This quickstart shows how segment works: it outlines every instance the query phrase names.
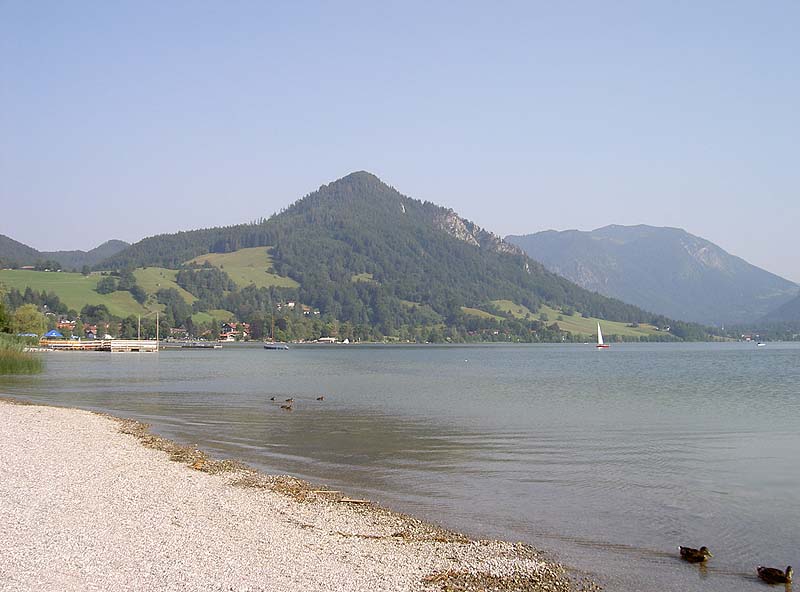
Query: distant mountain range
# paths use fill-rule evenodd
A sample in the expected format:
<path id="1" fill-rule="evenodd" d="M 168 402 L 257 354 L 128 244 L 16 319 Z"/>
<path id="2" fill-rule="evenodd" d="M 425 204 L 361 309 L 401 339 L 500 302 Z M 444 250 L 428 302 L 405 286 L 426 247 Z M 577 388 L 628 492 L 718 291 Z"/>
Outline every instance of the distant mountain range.
<path id="1" fill-rule="evenodd" d="M 547 269 L 569 279 L 582 287 L 670 317 L 712 325 L 755 322 L 765 316 L 775 314 L 796 297 L 800 289 L 796 284 L 750 264 L 706 240 L 676 228 L 645 226 L 627 226 L 611 225 L 588 232 L 574 230 L 541 232 L 522 236 L 508 236 L 505 240 L 520 247 L 532 258 L 542 262 Z"/>
<path id="2" fill-rule="evenodd" d="M 64 270 L 81 269 L 84 265 L 92 267 L 130 246 L 127 242 L 116 240 L 110 240 L 89 251 L 78 250 L 46 252 L 40 251 L 4 235 L 0 235 L 0 266 L 24 266 L 35 265 L 39 262 L 50 261 L 57 261 Z"/>

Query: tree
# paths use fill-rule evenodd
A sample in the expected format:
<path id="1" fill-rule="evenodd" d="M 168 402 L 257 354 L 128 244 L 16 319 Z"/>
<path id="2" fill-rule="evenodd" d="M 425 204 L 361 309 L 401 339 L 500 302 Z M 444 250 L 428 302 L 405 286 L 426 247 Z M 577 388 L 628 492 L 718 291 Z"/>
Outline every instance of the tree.
<path id="1" fill-rule="evenodd" d="M 9 320 L 5 310 L 5 305 L 1 299 L 0 301 L 0 332 L 5 332 L 7 329 Z"/>
<path id="2" fill-rule="evenodd" d="M 4 332 L 8 330 L 10 320 L 6 312 L 5 301 L 6 291 L 4 285 L 0 283 L 0 332 Z"/>
<path id="3" fill-rule="evenodd" d="M 106 276 L 101 278 L 96 287 L 96 291 L 100 294 L 109 294 L 117 290 L 117 282 L 115 278 L 110 276 Z"/>
<path id="4" fill-rule="evenodd" d="M 134 299 L 140 304 L 144 305 L 147 300 L 148 295 L 147 295 L 146 291 L 137 284 L 133 284 L 129 290 Z"/>
<path id="5" fill-rule="evenodd" d="M 17 309 L 14 314 L 12 320 L 12 331 L 16 333 L 34 333 L 41 336 L 45 331 L 46 325 L 46 321 L 44 316 L 34 304 L 26 304 Z"/>

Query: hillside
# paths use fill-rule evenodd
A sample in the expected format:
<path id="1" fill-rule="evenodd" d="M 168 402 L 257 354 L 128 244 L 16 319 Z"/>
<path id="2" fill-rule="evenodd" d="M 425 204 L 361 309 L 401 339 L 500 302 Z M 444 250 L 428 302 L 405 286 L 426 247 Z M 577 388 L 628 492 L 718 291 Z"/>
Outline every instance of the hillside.
<path id="1" fill-rule="evenodd" d="M 41 258 L 48 260 L 54 260 L 60 262 L 64 270 L 79 270 L 84 266 L 93 267 L 102 261 L 118 253 L 128 247 L 129 243 L 119 240 L 110 240 L 88 251 L 75 250 L 71 251 L 65 251 L 41 252 Z"/>
<path id="2" fill-rule="evenodd" d="M 59 272 L 40 272 L 29 270 L 0 270 L 0 284 L 9 289 L 13 288 L 25 293 L 26 287 L 37 292 L 49 292 L 54 294 L 70 309 L 79 311 L 86 305 L 105 305 L 111 314 L 120 318 L 148 312 L 143 306 L 136 302 L 128 291 L 119 291 L 108 294 L 101 294 L 96 291 L 97 285 L 101 278 L 100 274 L 93 274 L 86 276 L 79 273 Z"/>
<path id="3" fill-rule="evenodd" d="M 33 265 L 41 256 L 39 252 L 35 249 L 4 235 L 0 234 L 0 267 L 8 266 L 12 264 L 21 265 Z"/>
<path id="4" fill-rule="evenodd" d="M 800 324 L 800 295 L 799 295 L 766 315 L 759 320 L 760 323 L 790 323 L 794 325 Z"/>
<path id="5" fill-rule="evenodd" d="M 0 268 L 14 266 L 31 266 L 41 262 L 50 261 L 57 261 L 63 270 L 79 270 L 85 266 L 92 267 L 125 249 L 130 245 L 124 241 L 114 240 L 108 241 L 89 251 L 76 250 L 68 251 L 40 251 L 4 235 L 0 235 Z"/>
<path id="6" fill-rule="evenodd" d="M 241 312 L 243 299 L 228 291 L 227 280 L 242 289 L 248 303 L 244 310 L 251 311 L 274 299 L 296 299 L 320 311 L 321 316 L 354 325 L 368 325 L 381 334 L 392 335 L 402 328 L 423 326 L 467 330 L 461 307 L 484 309 L 494 300 L 508 300 L 536 312 L 544 304 L 554 308 L 571 308 L 590 317 L 615 320 L 625 323 L 668 322 L 634 306 L 587 291 L 549 271 L 514 246 L 443 207 L 404 196 L 369 173 L 359 172 L 324 186 L 268 219 L 256 223 L 149 237 L 101 263 L 103 268 L 128 268 L 154 266 L 174 269 L 184 267 L 186 263 L 209 264 L 226 273 L 212 280 L 184 272 L 177 278 L 196 296 L 202 292 L 201 305 Z M 241 274 L 243 260 L 259 259 L 245 275 L 237 277 L 236 268 Z M 533 320 L 525 331 L 542 324 Z M 209 282 L 218 285 L 213 295 Z M 259 296 L 258 287 L 269 292 Z M 499 322 L 487 317 L 486 324 Z"/>
<path id="7" fill-rule="evenodd" d="M 525 250 L 531 257 L 540 261 L 550 270 L 571 280 L 585 288 L 667 316 L 706 324 L 717 325 L 752 322 L 794 298 L 800 288 L 796 284 L 752 265 L 708 241 L 679 229 L 647 226 L 622 226 L 612 225 L 589 232 L 573 230 L 560 232 L 550 231 L 521 236 L 507 236 L 507 240 Z"/>
<path id="8" fill-rule="evenodd" d="M 187 264 L 193 264 L 202 265 L 207 262 L 211 265 L 220 269 L 224 269 L 228 276 L 241 288 L 252 284 L 258 287 L 274 287 L 297 288 L 298 284 L 294 280 L 271 273 L 269 270 L 273 268 L 273 262 L 268 249 L 263 247 L 251 247 L 228 253 L 209 253 L 191 259 Z"/>

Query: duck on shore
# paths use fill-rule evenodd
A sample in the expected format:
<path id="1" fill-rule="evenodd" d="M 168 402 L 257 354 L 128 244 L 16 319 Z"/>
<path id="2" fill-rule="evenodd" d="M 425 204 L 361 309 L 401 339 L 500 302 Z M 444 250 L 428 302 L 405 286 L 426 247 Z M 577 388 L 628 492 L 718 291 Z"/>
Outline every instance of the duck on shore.
<path id="1" fill-rule="evenodd" d="M 780 570 L 780 569 L 762 566 L 758 566 L 756 569 L 759 577 L 764 581 L 770 584 L 791 583 L 793 578 L 793 570 L 791 566 L 787 566 L 785 572 Z"/>
<path id="2" fill-rule="evenodd" d="M 705 562 L 708 558 L 713 557 L 709 550 L 706 546 L 703 546 L 698 549 L 682 546 L 678 546 L 679 552 L 682 559 L 688 562 L 693 563 Z"/>

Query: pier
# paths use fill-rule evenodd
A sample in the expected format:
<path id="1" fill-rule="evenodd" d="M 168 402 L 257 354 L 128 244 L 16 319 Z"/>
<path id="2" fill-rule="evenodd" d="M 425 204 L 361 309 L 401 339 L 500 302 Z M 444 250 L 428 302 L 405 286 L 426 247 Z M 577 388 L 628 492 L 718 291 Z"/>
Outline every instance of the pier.
<path id="1" fill-rule="evenodd" d="M 123 339 L 97 340 L 54 340 L 42 339 L 40 342 L 40 348 L 56 351 L 95 351 L 118 352 L 157 352 L 159 349 L 159 341 L 155 340 L 127 340 Z"/>

